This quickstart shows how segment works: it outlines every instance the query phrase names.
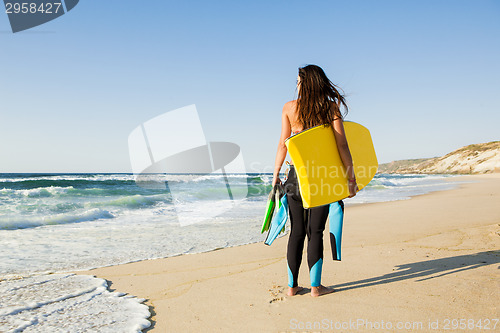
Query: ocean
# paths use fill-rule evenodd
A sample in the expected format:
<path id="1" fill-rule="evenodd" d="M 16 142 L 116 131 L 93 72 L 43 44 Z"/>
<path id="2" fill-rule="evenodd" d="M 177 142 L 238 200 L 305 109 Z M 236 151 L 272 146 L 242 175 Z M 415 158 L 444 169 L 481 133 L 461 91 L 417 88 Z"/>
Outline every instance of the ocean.
<path id="1" fill-rule="evenodd" d="M 148 307 L 139 299 L 107 290 L 106 281 L 88 276 L 78 276 L 67 272 L 136 261 L 205 251 L 263 241 L 266 235 L 260 233 L 261 226 L 268 194 L 271 189 L 272 174 L 220 174 L 204 175 L 176 174 L 162 175 L 161 181 L 154 186 L 137 185 L 132 174 L 0 174 L 0 310 L 0 331 L 16 332 L 55 331 L 59 330 L 84 331 L 86 326 L 98 327 L 100 332 L 137 332 L 150 325 L 146 319 L 149 315 Z M 377 174 L 370 184 L 355 197 L 344 201 L 347 208 L 355 204 L 409 199 L 413 196 L 435 191 L 450 189 L 458 185 L 447 175 L 415 175 Z M 92 323 L 84 319 L 92 317 Z"/>

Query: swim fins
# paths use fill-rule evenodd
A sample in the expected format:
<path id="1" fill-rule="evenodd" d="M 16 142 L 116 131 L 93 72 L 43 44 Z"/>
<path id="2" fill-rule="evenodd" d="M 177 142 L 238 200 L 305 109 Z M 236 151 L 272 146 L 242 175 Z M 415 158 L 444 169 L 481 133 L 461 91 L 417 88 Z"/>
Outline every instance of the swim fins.
<path id="1" fill-rule="evenodd" d="M 341 247 L 342 233 L 344 210 L 344 204 L 341 200 L 336 202 L 331 203 L 329 209 L 329 222 L 330 236 L 330 240 L 332 251 L 333 260 L 341 261 Z"/>
<path id="2" fill-rule="evenodd" d="M 281 206 L 272 220 L 270 227 L 269 232 L 264 243 L 267 245 L 271 245 L 280 233 L 284 231 L 286 222 L 288 218 L 288 207 L 287 196 L 283 195 L 280 200 Z"/>

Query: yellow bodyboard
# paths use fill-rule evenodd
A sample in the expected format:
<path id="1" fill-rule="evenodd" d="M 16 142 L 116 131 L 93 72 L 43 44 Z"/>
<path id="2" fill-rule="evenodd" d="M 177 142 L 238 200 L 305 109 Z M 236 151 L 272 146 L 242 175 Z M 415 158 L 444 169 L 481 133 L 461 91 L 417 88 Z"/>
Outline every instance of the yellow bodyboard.
<path id="1" fill-rule="evenodd" d="M 310 208 L 324 205 L 347 198 L 349 194 L 347 173 L 338 151 L 332 126 L 321 125 L 309 129 L 292 136 L 285 141 L 288 151 L 296 170 L 304 208 Z M 363 126 L 354 122 L 345 121 L 344 127 L 353 162 L 357 183 L 360 190 L 366 186 L 371 181 L 378 169 L 378 162 L 369 130 Z"/>

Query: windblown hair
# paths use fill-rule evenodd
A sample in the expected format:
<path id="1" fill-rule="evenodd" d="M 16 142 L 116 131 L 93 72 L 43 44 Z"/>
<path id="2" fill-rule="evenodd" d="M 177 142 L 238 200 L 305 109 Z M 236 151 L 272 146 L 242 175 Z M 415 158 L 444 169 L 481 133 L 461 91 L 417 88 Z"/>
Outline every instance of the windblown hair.
<path id="1" fill-rule="evenodd" d="M 319 66 L 313 65 L 308 65 L 299 69 L 300 84 L 298 94 L 297 103 L 298 119 L 305 129 L 324 124 L 330 124 L 339 117 L 342 118 L 347 114 L 348 108 L 344 96 L 339 92 L 340 88 L 335 85 L 329 80 L 324 72 Z M 346 113 L 342 114 L 341 110 L 343 104 Z"/>

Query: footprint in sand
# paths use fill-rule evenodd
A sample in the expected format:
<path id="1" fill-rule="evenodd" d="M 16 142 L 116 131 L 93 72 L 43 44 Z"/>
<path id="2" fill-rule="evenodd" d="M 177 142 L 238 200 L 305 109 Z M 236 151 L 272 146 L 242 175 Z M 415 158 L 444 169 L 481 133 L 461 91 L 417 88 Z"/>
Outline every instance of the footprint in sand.
<path id="1" fill-rule="evenodd" d="M 273 285 L 272 288 L 268 289 L 271 298 L 269 301 L 270 304 L 274 303 L 281 302 L 285 300 L 284 293 L 284 289 L 282 286 L 278 285 Z"/>

